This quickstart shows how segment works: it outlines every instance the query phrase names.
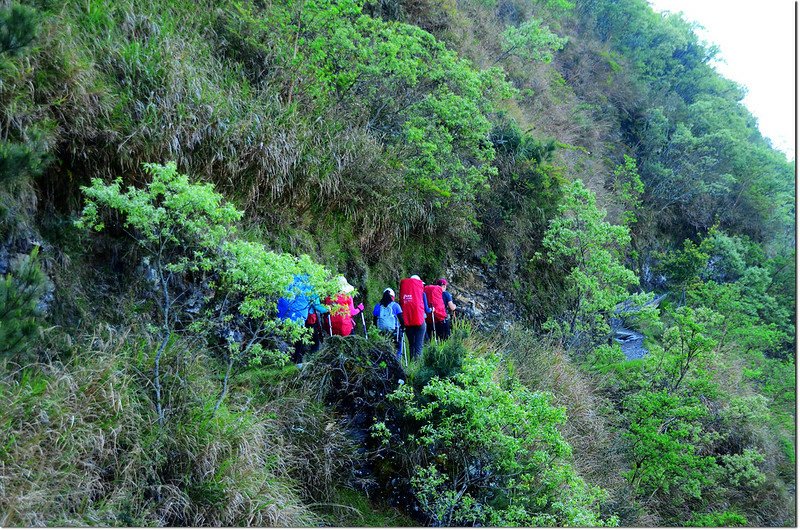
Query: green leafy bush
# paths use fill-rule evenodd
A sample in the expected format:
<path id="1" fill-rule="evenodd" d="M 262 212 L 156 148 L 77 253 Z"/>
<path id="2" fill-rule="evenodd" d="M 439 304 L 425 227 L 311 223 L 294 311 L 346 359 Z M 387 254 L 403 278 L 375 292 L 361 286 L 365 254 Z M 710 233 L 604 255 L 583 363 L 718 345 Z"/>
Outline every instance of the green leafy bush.
<path id="1" fill-rule="evenodd" d="M 630 227 L 636 224 L 643 210 L 643 206 L 641 198 L 644 191 L 644 186 L 639 175 L 636 160 L 629 156 L 625 155 L 623 164 L 618 165 L 615 169 L 613 175 L 613 186 L 615 191 L 618 195 L 623 211 L 621 221 L 623 225 Z"/>
<path id="2" fill-rule="evenodd" d="M 765 459 L 763 455 L 758 452 L 751 449 L 747 449 L 741 454 L 734 454 L 722 455 L 721 459 L 722 463 L 725 483 L 733 487 L 741 487 L 744 489 L 757 489 L 765 482 L 766 476 L 759 470 L 759 465 L 763 463 Z"/>
<path id="3" fill-rule="evenodd" d="M 268 251 L 263 245 L 238 239 L 234 223 L 242 218 L 242 212 L 223 200 L 211 184 L 195 184 L 185 175 L 178 173 L 175 163 L 165 165 L 149 164 L 145 167 L 152 179 L 142 190 L 131 187 L 122 192 L 120 178 L 108 185 L 97 179 L 83 191 L 88 199 L 77 226 L 102 231 L 105 227 L 103 212 L 112 212 L 121 217 L 122 225 L 142 249 L 155 271 L 156 292 L 166 331 L 172 326 L 178 298 L 170 292 L 179 279 L 187 280 L 208 278 L 216 288 L 215 298 L 232 299 L 234 307 L 225 307 L 228 316 L 213 323 L 218 326 L 226 324 L 234 314 L 253 321 L 247 340 L 252 347 L 273 333 L 284 334 L 290 339 L 298 339 L 301 330 L 287 322 L 274 322 L 277 298 L 286 294 L 295 275 L 305 275 L 313 288 L 322 296 L 335 293 L 338 288 L 331 274 L 306 256 L 297 257 Z"/>
<path id="4" fill-rule="evenodd" d="M 176 324 L 189 316 L 180 310 L 185 301 L 186 283 L 209 284 L 211 294 L 203 293 L 204 313 L 186 329 L 201 334 L 216 332 L 217 338 L 224 337 L 222 356 L 226 358 L 227 367 L 221 395 L 214 409 L 215 414 L 226 394 L 229 375 L 236 362 L 285 364 L 288 360 L 287 352 L 277 349 L 277 341 L 282 338 L 293 343 L 306 338 L 309 333 L 301 323 L 276 319 L 277 299 L 287 293 L 295 275 L 304 275 L 320 297 L 338 292 L 338 285 L 329 272 L 306 257 L 298 258 L 267 251 L 263 245 L 237 239 L 234 223 L 242 217 L 242 212 L 225 202 L 211 184 L 191 184 L 188 177 L 177 172 L 176 163 L 165 165 L 149 164 L 144 167 L 153 179 L 142 190 L 131 187 L 122 193 L 120 178 L 108 185 L 97 179 L 83 191 L 87 198 L 82 217 L 76 222 L 79 227 L 100 231 L 104 229 L 103 213 L 112 213 L 120 217 L 122 226 L 142 250 L 151 264 L 154 276 L 152 295 L 159 308 L 161 342 L 154 360 L 154 386 L 160 423 L 164 423 L 159 372 L 160 359 L 168 344 Z"/>
<path id="5" fill-rule="evenodd" d="M 349 119 L 364 123 L 388 148 L 393 170 L 401 172 L 405 184 L 424 208 L 410 221 L 424 230 L 425 216 L 438 213 L 435 207 L 470 203 L 489 177 L 495 174 L 493 146 L 486 141 L 491 125 L 487 116 L 499 101 L 514 94 L 499 68 L 480 72 L 427 32 L 414 25 L 386 21 L 363 14 L 361 1 L 290 2 L 283 6 L 272 5 L 268 11 L 249 6 L 238 6 L 239 21 L 227 20 L 227 30 L 245 41 L 240 53 L 260 55 L 279 64 L 291 65 L 291 71 L 278 79 L 288 104 L 299 98 L 316 113 L 330 107 L 342 109 Z M 403 215 L 414 212 L 410 207 Z"/>
<path id="6" fill-rule="evenodd" d="M 716 512 L 700 514 L 694 514 L 692 518 L 684 524 L 684 526 L 705 528 L 710 527 L 744 527 L 748 526 L 748 521 L 744 516 L 732 511 L 725 511 L 721 512 Z"/>
<path id="7" fill-rule="evenodd" d="M 145 188 L 137 189 L 131 186 L 123 193 L 121 177 L 107 185 L 99 179 L 94 179 L 91 186 L 82 188 L 87 200 L 81 217 L 77 223 L 78 227 L 101 231 L 106 227 L 101 215 L 106 208 L 122 217 L 122 225 L 155 262 L 156 271 L 161 275 L 203 271 L 208 272 L 216 265 L 214 253 L 223 242 L 231 238 L 235 231 L 233 223 L 241 219 L 242 213 L 229 204 L 223 202 L 222 196 L 214 191 L 213 185 L 190 183 L 188 176 L 178 173 L 176 163 L 170 163 L 165 166 L 154 164 L 145 164 L 145 170 L 151 178 Z M 159 277 L 159 282 L 167 281 Z"/>
<path id="8" fill-rule="evenodd" d="M 549 395 L 528 390 L 512 379 L 498 378 L 499 359 L 495 354 L 484 358 L 466 355 L 459 371 L 447 377 L 434 377 L 418 392 L 410 385 L 400 386 L 390 397 L 407 417 L 412 418 L 419 428 L 400 443 L 411 446 L 418 454 L 411 481 L 411 485 L 420 507 L 430 522 L 437 525 L 546 526 L 572 525 L 591 526 L 616 523 L 615 517 L 604 521 L 597 513 L 597 503 L 602 497 L 602 492 L 585 484 L 567 461 L 572 453 L 556 427 L 564 421 L 564 410 L 551 406 Z"/>
<path id="9" fill-rule="evenodd" d="M 3 139 L 0 143 L 0 186 L 5 189 L 12 189 L 14 185 L 27 180 L 41 172 L 44 162 L 41 148 L 33 142 L 25 143 L 10 142 Z M 35 136 L 35 131 L 30 131 L 31 136 Z"/>
<path id="10" fill-rule="evenodd" d="M 35 40 L 38 31 L 36 10 L 31 7 L 14 3 L 8 6 L 3 6 L 0 10 L 0 55 L 7 54 L 10 56 L 18 55 Z"/>
<path id="11" fill-rule="evenodd" d="M 418 393 L 435 378 L 443 379 L 456 375 L 461 369 L 463 360 L 468 352 L 464 344 L 467 333 L 464 329 L 455 328 L 449 340 L 445 341 L 428 343 L 424 348 L 416 370 L 410 374 L 409 382 Z"/>
<path id="12" fill-rule="evenodd" d="M 649 495 L 659 493 L 670 494 L 677 504 L 681 498 L 700 498 L 704 487 L 714 483 L 717 466 L 713 457 L 703 454 L 702 445 L 711 441 L 709 435 L 703 431 L 702 420 L 708 412 L 699 400 L 671 394 L 665 391 L 636 393 L 625 401 L 625 408 L 630 424 L 625 435 L 631 446 L 633 468 L 627 473 L 627 477 L 639 492 Z"/>
<path id="13" fill-rule="evenodd" d="M 694 309 L 685 305 L 671 314 L 672 325 L 663 333 L 661 349 L 653 354 L 648 361 L 649 366 L 657 366 L 652 376 L 653 383 L 658 386 L 665 386 L 671 393 L 681 389 L 681 385 L 685 381 L 687 385 L 701 385 L 711 377 L 708 371 L 709 359 L 718 343 L 710 334 L 723 320 L 720 315 L 706 308 Z M 706 383 L 704 388 L 707 392 L 711 390 Z"/>
<path id="14" fill-rule="evenodd" d="M 563 48 L 567 42 L 568 38 L 561 38 L 551 32 L 547 26 L 542 26 L 541 21 L 531 18 L 517 27 L 511 26 L 503 32 L 501 41 L 503 53 L 498 60 L 514 55 L 524 60 L 537 61 L 548 63 L 553 60 L 553 53 Z"/>

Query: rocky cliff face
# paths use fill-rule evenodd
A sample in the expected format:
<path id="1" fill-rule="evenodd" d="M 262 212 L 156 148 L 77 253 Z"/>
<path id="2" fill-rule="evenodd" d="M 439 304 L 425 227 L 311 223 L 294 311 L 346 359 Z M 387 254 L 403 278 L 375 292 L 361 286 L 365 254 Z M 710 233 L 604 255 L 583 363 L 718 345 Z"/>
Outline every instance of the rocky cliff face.
<path id="1" fill-rule="evenodd" d="M 456 318 L 464 318 L 472 322 L 475 327 L 482 331 L 493 331 L 497 329 L 508 329 L 518 318 L 518 309 L 496 280 L 497 276 L 496 267 L 486 267 L 470 263 L 460 263 L 450 267 L 447 271 L 448 285 L 448 291 L 452 294 L 457 307 Z"/>

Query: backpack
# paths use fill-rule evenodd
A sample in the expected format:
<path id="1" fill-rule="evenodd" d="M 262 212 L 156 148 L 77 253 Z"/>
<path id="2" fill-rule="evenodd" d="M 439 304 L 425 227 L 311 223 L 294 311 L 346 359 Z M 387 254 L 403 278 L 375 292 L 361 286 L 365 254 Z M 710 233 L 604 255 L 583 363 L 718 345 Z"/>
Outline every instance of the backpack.
<path id="1" fill-rule="evenodd" d="M 325 304 L 331 308 L 330 317 L 330 325 L 334 335 L 345 336 L 349 336 L 352 332 L 355 326 L 352 316 L 352 312 L 353 302 L 350 296 L 343 293 L 339 293 L 334 301 L 330 297 L 326 298 Z"/>
<path id="2" fill-rule="evenodd" d="M 288 288 L 287 293 L 278 300 L 277 305 L 277 313 L 278 318 L 290 320 L 297 323 L 304 323 L 308 317 L 310 304 L 309 296 L 312 288 L 307 280 L 307 276 L 295 275 L 292 282 Z"/>
<path id="3" fill-rule="evenodd" d="M 399 298 L 399 303 L 403 313 L 405 326 L 421 326 L 425 321 L 425 311 L 423 299 L 423 281 L 416 279 L 406 278 L 400 281 Z"/>
<path id="4" fill-rule="evenodd" d="M 394 303 L 393 301 L 392 303 L 385 307 L 379 304 L 379 314 L 377 318 L 377 325 L 380 330 L 389 331 L 394 331 L 397 327 L 398 321 L 393 309 Z"/>
<path id="5" fill-rule="evenodd" d="M 308 316 L 306 320 L 306 326 L 313 326 L 317 324 L 318 320 L 318 316 L 316 310 L 310 310 L 308 314 Z"/>
<path id="6" fill-rule="evenodd" d="M 435 313 L 435 318 L 436 322 L 442 322 L 447 318 L 447 314 L 443 299 L 443 291 L 441 286 L 435 285 L 426 285 L 424 290 L 429 306 L 432 307 Z M 427 318 L 429 324 L 431 321 L 430 314 Z"/>

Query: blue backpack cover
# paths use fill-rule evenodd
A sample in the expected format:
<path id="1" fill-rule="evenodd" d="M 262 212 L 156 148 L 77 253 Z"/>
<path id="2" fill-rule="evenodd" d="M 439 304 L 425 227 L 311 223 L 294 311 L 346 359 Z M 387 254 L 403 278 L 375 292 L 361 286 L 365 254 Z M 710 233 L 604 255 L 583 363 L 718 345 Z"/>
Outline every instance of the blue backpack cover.
<path id="1" fill-rule="evenodd" d="M 310 306 L 310 302 L 309 298 L 312 294 L 312 288 L 308 281 L 307 275 L 296 275 L 290 285 L 286 296 L 278 299 L 277 306 L 278 318 L 290 320 L 297 323 L 304 324 L 308 316 Z"/>

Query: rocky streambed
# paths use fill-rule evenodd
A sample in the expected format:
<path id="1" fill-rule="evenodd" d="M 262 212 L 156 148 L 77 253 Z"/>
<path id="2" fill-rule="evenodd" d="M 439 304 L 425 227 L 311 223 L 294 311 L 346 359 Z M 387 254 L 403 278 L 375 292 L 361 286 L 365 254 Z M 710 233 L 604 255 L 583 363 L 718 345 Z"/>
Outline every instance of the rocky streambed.
<path id="1" fill-rule="evenodd" d="M 619 316 L 611 318 L 610 323 L 614 340 L 620 344 L 622 351 L 628 360 L 642 359 L 648 352 L 648 349 L 644 347 L 644 341 L 646 337 L 640 332 L 626 327 L 624 316 L 641 310 L 645 307 L 634 307 L 627 301 L 620 305 L 616 313 Z M 658 306 L 663 299 L 667 297 L 669 293 L 665 293 L 655 297 L 644 306 Z"/>
<path id="2" fill-rule="evenodd" d="M 642 359 L 648 353 L 648 349 L 644 347 L 644 342 L 645 336 L 641 333 L 637 331 L 629 329 L 623 326 L 621 319 L 614 318 L 612 321 L 612 330 L 614 334 L 614 340 L 619 343 L 622 350 L 628 360 Z"/>

